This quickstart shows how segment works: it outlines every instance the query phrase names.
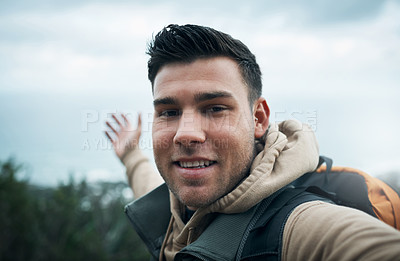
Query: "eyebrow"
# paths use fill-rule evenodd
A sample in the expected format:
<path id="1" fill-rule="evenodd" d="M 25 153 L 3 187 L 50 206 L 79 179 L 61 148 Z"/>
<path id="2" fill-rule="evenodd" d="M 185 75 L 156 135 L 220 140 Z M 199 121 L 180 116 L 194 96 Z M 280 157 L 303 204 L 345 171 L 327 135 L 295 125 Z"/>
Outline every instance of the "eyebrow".
<path id="1" fill-rule="evenodd" d="M 214 91 L 216 92 L 211 92 L 199 93 L 194 95 L 194 98 L 197 103 L 218 98 L 231 98 L 232 96 L 232 94 L 228 92 L 224 91 Z"/>
<path id="2" fill-rule="evenodd" d="M 232 94 L 226 91 L 216 91 L 214 92 L 210 92 L 198 93 L 194 95 L 194 99 L 196 103 L 200 103 L 201 102 L 218 98 L 229 98 L 233 97 Z M 174 105 L 178 104 L 178 103 L 177 99 L 173 97 L 167 96 L 167 97 L 156 99 L 152 102 L 154 107 L 161 105 Z"/>
<path id="3" fill-rule="evenodd" d="M 165 98 L 155 99 L 153 102 L 153 106 L 155 107 L 161 105 L 172 105 L 177 104 L 176 98 L 175 100 L 173 97 L 163 97 Z"/>

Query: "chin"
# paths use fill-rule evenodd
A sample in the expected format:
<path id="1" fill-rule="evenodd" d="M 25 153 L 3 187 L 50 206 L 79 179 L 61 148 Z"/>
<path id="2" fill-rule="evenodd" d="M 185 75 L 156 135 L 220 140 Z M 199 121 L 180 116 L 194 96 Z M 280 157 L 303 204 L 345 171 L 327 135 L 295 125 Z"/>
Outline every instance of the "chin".
<path id="1" fill-rule="evenodd" d="M 177 197 L 181 203 L 182 202 L 185 206 L 193 207 L 191 208 L 198 208 L 205 207 L 211 204 L 216 201 L 219 197 L 214 195 L 212 196 L 206 193 L 202 193 L 195 190 L 191 190 L 186 193 L 182 194 L 181 194 Z"/>

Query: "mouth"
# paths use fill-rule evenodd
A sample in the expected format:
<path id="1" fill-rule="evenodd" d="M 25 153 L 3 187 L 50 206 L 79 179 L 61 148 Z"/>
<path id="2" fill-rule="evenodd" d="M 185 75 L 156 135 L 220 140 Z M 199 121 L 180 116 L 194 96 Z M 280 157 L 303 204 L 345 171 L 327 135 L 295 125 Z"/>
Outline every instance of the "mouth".
<path id="1" fill-rule="evenodd" d="M 216 163 L 216 161 L 204 160 L 200 160 L 196 161 L 177 161 L 176 163 L 179 167 L 184 168 L 190 169 L 199 168 L 205 168 L 210 166 Z"/>

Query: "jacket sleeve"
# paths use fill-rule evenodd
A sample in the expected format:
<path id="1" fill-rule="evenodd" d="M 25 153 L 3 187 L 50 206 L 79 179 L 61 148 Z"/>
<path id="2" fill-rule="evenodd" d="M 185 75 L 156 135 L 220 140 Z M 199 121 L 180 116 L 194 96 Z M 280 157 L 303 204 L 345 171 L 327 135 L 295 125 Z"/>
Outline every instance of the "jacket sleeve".
<path id="1" fill-rule="evenodd" d="M 142 154 L 139 148 L 135 148 L 135 149 L 125 154 L 121 160 L 126 168 L 126 173 L 128 180 L 128 182 L 133 191 L 135 198 L 138 198 L 146 194 L 163 183 L 164 182 L 160 175 L 150 163 L 148 158 Z"/>
<path id="2" fill-rule="evenodd" d="M 301 205 L 296 208 L 289 217 L 284 229 L 282 252 L 282 260 L 339 260 L 343 261 L 350 260 L 377 260 L 381 261 L 388 260 L 399 260 L 400 256 L 400 232 L 379 220 L 359 210 L 318 201 L 313 201 Z"/>

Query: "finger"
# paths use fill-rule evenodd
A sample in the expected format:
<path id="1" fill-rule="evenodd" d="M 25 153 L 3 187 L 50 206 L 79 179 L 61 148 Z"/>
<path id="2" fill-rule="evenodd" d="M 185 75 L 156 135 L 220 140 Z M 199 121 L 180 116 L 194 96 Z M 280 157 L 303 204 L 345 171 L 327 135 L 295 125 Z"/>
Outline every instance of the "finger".
<path id="1" fill-rule="evenodd" d="M 114 141 L 107 131 L 105 131 L 105 133 L 108 138 L 111 142 L 112 143 L 114 143 Z"/>
<path id="2" fill-rule="evenodd" d="M 140 112 L 138 116 L 138 120 L 137 129 L 140 130 L 141 130 L 142 124 L 141 116 Z"/>
<path id="3" fill-rule="evenodd" d="M 121 126 L 121 124 L 117 117 L 116 117 L 114 113 L 112 116 L 118 125 Z"/>
<path id="4" fill-rule="evenodd" d="M 127 117 L 123 114 L 121 112 L 121 115 L 124 120 L 124 122 L 126 126 L 130 126 L 130 122 Z"/>
<path id="5" fill-rule="evenodd" d="M 108 121 L 107 120 L 106 124 L 118 137 L 119 134 L 118 133 Z"/>

